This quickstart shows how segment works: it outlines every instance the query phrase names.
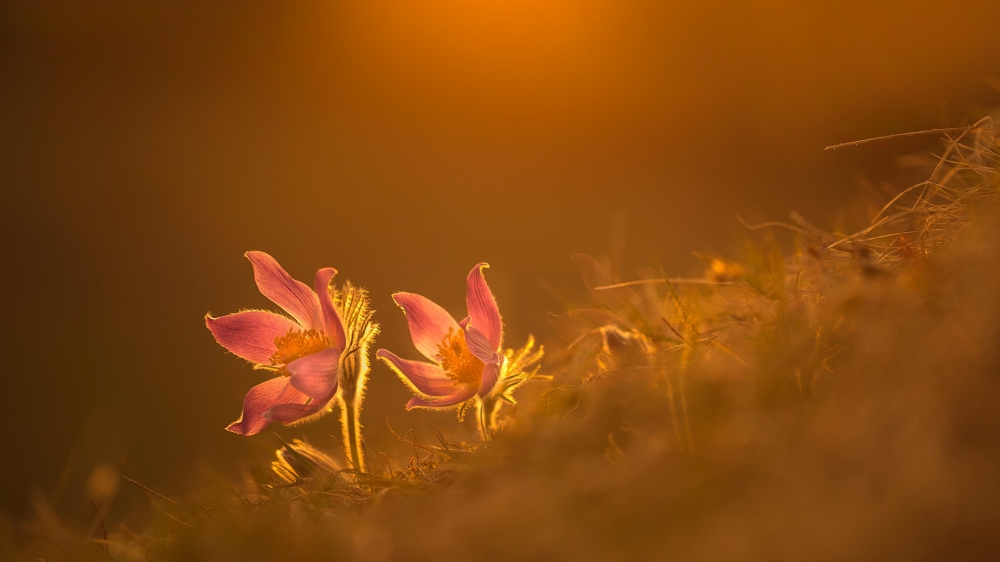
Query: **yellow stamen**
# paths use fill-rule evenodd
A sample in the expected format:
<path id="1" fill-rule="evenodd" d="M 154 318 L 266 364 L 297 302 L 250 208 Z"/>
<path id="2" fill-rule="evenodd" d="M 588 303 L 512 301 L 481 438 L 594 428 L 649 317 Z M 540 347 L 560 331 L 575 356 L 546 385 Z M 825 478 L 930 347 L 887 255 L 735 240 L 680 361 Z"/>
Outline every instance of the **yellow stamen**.
<path id="1" fill-rule="evenodd" d="M 275 338 L 274 343 L 277 349 L 269 358 L 273 366 L 279 367 L 279 373 L 285 376 L 290 376 L 284 366 L 296 359 L 319 352 L 329 347 L 329 340 L 323 332 L 314 330 L 300 330 L 290 329 L 286 335 Z"/>
<path id="2" fill-rule="evenodd" d="M 484 363 L 474 356 L 468 348 L 465 341 L 465 335 L 463 330 L 455 330 L 452 327 L 438 347 L 438 356 L 441 361 L 442 368 L 446 370 L 449 377 L 457 382 L 468 385 L 478 385 L 481 380 Z"/>

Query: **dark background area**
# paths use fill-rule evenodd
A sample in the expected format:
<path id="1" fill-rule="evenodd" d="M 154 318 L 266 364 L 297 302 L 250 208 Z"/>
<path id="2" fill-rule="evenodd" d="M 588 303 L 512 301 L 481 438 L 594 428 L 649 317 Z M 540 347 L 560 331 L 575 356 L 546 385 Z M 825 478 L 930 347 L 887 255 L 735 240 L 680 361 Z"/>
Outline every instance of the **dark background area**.
<path id="1" fill-rule="evenodd" d="M 385 3 L 26 2 L 5 4 L 0 13 L 0 152 L 3 194 L 3 350 L 0 510 L 16 516 L 29 513 L 32 494 L 41 494 L 66 513 L 90 514 L 85 482 L 102 463 L 169 493 L 187 490 L 203 467 L 232 478 L 242 462 L 276 446 L 271 432 L 245 439 L 222 430 L 238 416 L 245 391 L 263 378 L 214 343 L 201 317 L 249 308 L 276 308 L 257 293 L 244 250 L 270 251 L 295 277 L 307 281 L 324 265 L 370 288 L 384 333 L 378 343 L 406 357 L 416 357 L 391 291 L 421 292 L 462 317 L 465 273 L 484 260 L 513 345 L 531 333 L 549 339 L 545 313 L 583 295 L 570 252 L 607 253 L 612 218 L 627 216 L 628 247 L 622 277 L 651 264 L 678 275 L 701 271 L 690 251 L 722 251 L 731 245 L 737 211 L 750 219 L 783 218 L 794 208 L 820 225 L 865 182 L 900 181 L 893 157 L 931 146 L 931 137 L 824 153 L 825 145 L 883 134 L 964 124 L 998 102 L 1000 2 L 821 2 L 774 0 L 765 2 L 511 2 Z M 374 369 L 363 419 L 370 448 L 393 451 L 398 445 L 384 425 L 464 432 L 451 413 L 403 412 L 409 391 L 380 363 Z M 309 426 L 277 430 L 333 449 L 334 417 Z"/>

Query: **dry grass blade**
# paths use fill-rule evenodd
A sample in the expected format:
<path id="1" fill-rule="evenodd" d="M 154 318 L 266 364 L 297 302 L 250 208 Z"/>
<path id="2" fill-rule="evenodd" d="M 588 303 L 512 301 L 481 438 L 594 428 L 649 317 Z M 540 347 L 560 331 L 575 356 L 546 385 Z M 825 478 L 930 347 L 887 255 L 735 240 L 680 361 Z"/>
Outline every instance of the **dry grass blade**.
<path id="1" fill-rule="evenodd" d="M 192 514 L 189 510 L 181 504 L 174 500 L 132 479 L 127 476 L 123 476 L 126 480 L 148 493 L 169 503 L 181 509 L 187 513 Z"/>
<path id="2" fill-rule="evenodd" d="M 824 150 L 834 150 L 841 148 L 860 145 L 875 142 L 894 139 L 935 134 L 942 134 L 954 132 L 966 132 L 978 127 L 978 123 L 965 127 L 958 127 L 931 129 L 886 135 L 842 143 L 825 147 Z"/>
<path id="3" fill-rule="evenodd" d="M 104 542 L 104 547 L 106 555 L 110 556 L 110 551 L 108 545 L 108 538 L 106 526 L 102 515 L 96 503 L 91 498 L 89 501 L 95 512 L 95 513 L 99 520 Z"/>

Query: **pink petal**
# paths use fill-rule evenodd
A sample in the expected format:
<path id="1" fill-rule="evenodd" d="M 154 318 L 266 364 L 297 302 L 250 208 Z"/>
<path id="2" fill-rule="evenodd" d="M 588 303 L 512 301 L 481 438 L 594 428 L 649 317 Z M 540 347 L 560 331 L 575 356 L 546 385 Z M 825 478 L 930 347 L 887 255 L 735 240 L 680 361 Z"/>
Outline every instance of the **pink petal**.
<path id="1" fill-rule="evenodd" d="M 256 283 L 261 293 L 287 312 L 304 327 L 308 329 L 319 329 L 322 325 L 322 315 L 319 302 L 314 292 L 305 284 L 292 278 L 278 263 L 273 257 L 266 253 L 257 251 L 250 251 L 245 254 L 252 264 Z"/>
<path id="2" fill-rule="evenodd" d="M 452 316 L 441 307 L 423 296 L 411 293 L 400 292 L 393 294 L 393 299 L 403 310 L 407 320 L 413 344 L 419 352 L 432 361 L 438 362 L 438 348 L 450 330 L 458 331 L 459 327 Z"/>
<path id="3" fill-rule="evenodd" d="M 498 350 L 502 342 L 502 323 L 497 304 L 485 280 L 482 270 L 490 266 L 485 263 L 480 263 L 475 266 L 467 277 L 467 306 L 472 326 L 481 331 L 486 337 L 494 351 Z"/>
<path id="4" fill-rule="evenodd" d="M 292 329 L 299 329 L 298 325 L 288 318 L 265 311 L 245 311 L 214 318 L 206 315 L 205 319 L 206 325 L 220 345 L 243 359 L 260 364 L 269 364 L 271 355 L 276 352 L 275 339 L 286 334 Z"/>
<path id="5" fill-rule="evenodd" d="M 292 361 L 286 367 L 291 376 L 290 383 L 297 390 L 317 400 L 327 401 L 336 390 L 338 382 L 338 369 L 342 349 L 330 348 L 314 354 L 308 355 Z"/>
<path id="6" fill-rule="evenodd" d="M 480 397 L 485 397 L 491 392 L 499 378 L 501 370 L 500 363 L 485 363 L 480 387 L 478 393 Z"/>
<path id="7" fill-rule="evenodd" d="M 499 378 L 504 357 L 499 353 L 493 350 L 485 335 L 475 328 L 468 325 L 471 318 L 466 318 L 459 324 L 465 331 L 467 347 L 474 356 L 484 363 L 478 394 L 482 397 L 486 396 L 493 388 Z"/>
<path id="8" fill-rule="evenodd" d="M 330 347 L 343 351 L 346 345 L 346 339 L 343 324 L 330 295 L 329 290 L 330 281 L 338 272 L 333 268 L 324 268 L 317 271 L 315 281 L 315 288 L 322 308 L 323 330 L 330 340 Z"/>
<path id="9" fill-rule="evenodd" d="M 315 400 L 309 404 L 279 404 L 272 407 L 266 414 L 270 420 L 283 423 L 290 423 L 312 415 L 324 408 L 327 402 Z"/>
<path id="10" fill-rule="evenodd" d="M 427 400 L 420 397 L 411 398 L 406 405 L 407 410 L 417 407 L 426 408 L 445 408 L 459 404 L 473 397 L 476 391 L 473 387 L 451 396 L 443 397 L 431 400 Z"/>
<path id="11" fill-rule="evenodd" d="M 268 411 L 277 404 L 303 404 L 307 401 L 308 397 L 291 387 L 287 377 L 276 377 L 251 388 L 244 400 L 242 416 L 227 427 L 228 431 L 247 436 L 254 435 L 260 432 L 272 421 L 268 415 Z"/>
<path id="12" fill-rule="evenodd" d="M 424 362 L 407 360 L 400 358 L 388 350 L 381 349 L 376 352 L 376 356 L 384 361 L 406 382 L 418 392 L 431 397 L 442 397 L 454 395 L 461 387 L 450 378 L 445 371 L 436 365 Z"/>
<path id="13" fill-rule="evenodd" d="M 474 327 L 462 325 L 466 328 L 465 334 L 466 344 L 470 352 L 477 358 L 485 363 L 495 362 L 497 354 L 495 346 L 494 348 L 484 334 Z"/>

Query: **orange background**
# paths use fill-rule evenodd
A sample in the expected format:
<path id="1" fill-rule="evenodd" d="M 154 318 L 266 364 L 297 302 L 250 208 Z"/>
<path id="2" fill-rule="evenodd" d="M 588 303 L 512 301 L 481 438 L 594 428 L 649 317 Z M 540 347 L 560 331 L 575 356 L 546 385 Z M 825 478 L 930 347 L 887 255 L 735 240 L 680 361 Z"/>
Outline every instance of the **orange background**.
<path id="1" fill-rule="evenodd" d="M 820 224 L 857 189 L 857 179 L 897 179 L 891 157 L 930 145 L 927 138 L 824 153 L 825 145 L 876 135 L 966 123 L 1000 98 L 989 82 L 1000 77 L 999 2 L 982 1 L 814 2 L 776 0 L 752 2 L 589 2 L 483 1 L 371 3 L 35 2 L 3 7 L 0 16 L 0 157 L 4 172 L 4 373 L 0 511 L 26 514 L 32 489 L 51 496 L 65 474 L 59 510 L 89 514 L 82 483 L 95 465 L 106 462 L 168 493 L 187 490 L 196 464 L 233 477 L 241 460 L 275 447 L 272 433 L 245 439 L 221 429 L 238 415 L 244 392 L 262 377 L 214 344 L 201 316 L 272 306 L 256 292 L 244 250 L 268 250 L 296 277 L 310 282 L 317 267 L 330 266 L 371 289 L 384 331 L 379 343 L 405 357 L 417 357 L 389 293 L 398 289 L 421 293 L 464 316 L 464 276 L 476 261 L 491 262 L 487 277 L 500 303 L 511 345 L 532 333 L 550 339 L 545 313 L 583 295 L 569 252 L 607 253 L 612 220 L 627 217 L 628 250 L 621 275 L 633 278 L 639 266 L 663 266 L 671 275 L 700 272 L 691 250 L 722 250 L 730 245 L 737 211 L 750 218 L 782 218 L 793 208 Z M 464 432 L 451 413 L 402 412 L 410 392 L 381 364 L 375 367 L 363 419 L 370 448 L 392 451 L 398 446 L 384 425 L 388 415 L 397 431 L 438 425 L 453 433 Z M 311 426 L 278 431 L 333 448 L 334 417 Z"/>

